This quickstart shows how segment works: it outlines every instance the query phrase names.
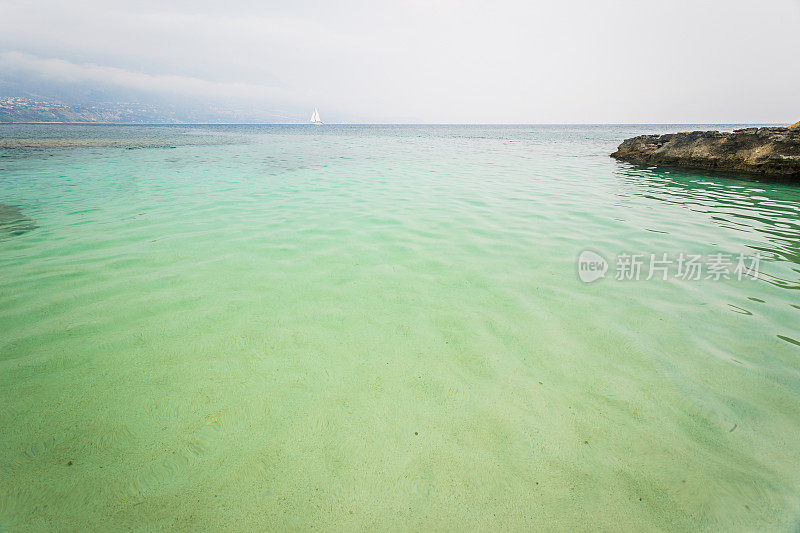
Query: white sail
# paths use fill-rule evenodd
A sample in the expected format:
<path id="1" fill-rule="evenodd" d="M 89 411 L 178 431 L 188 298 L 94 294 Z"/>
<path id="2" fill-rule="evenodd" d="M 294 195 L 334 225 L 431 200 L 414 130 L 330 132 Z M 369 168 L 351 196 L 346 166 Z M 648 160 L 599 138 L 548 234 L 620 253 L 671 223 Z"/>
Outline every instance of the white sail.
<path id="1" fill-rule="evenodd" d="M 310 120 L 311 123 L 321 123 L 320 117 L 319 116 L 318 109 L 315 107 Z"/>

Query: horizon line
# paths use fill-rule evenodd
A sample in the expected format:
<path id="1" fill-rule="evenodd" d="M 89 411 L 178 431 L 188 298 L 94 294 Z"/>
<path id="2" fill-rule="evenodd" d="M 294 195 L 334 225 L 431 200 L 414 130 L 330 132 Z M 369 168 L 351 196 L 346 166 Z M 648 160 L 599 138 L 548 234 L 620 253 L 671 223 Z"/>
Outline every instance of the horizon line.
<path id="1" fill-rule="evenodd" d="M 321 124 L 315 124 L 307 122 L 111 122 L 89 121 L 23 121 L 19 122 L 0 122 L 0 126 L 9 125 L 78 125 L 161 126 L 190 126 L 194 125 L 213 126 L 235 125 L 248 126 L 312 126 L 316 127 L 325 126 L 645 126 L 716 125 L 792 125 L 792 122 L 651 122 L 549 122 L 536 123 L 518 122 L 497 123 L 469 122 L 458 123 L 440 122 L 332 122 Z"/>

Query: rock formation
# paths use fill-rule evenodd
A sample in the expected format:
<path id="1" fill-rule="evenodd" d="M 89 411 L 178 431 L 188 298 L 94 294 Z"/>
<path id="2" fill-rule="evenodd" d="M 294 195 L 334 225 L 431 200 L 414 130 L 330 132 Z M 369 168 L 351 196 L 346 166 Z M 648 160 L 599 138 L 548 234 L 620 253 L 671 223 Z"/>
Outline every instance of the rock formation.
<path id="1" fill-rule="evenodd" d="M 788 127 L 755 127 L 736 130 L 732 132 L 706 131 L 686 132 L 662 135 L 643 135 L 625 140 L 611 156 L 617 159 L 633 163 L 651 165 L 664 165 L 687 168 L 734 172 L 765 176 L 800 184 L 800 122 Z"/>

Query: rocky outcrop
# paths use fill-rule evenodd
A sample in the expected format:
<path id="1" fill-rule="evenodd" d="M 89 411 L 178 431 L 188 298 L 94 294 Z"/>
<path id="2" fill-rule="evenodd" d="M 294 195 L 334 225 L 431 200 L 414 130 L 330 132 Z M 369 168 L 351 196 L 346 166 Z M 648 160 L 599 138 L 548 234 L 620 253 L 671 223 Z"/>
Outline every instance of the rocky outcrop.
<path id="1" fill-rule="evenodd" d="M 706 131 L 686 132 L 662 135 L 644 135 L 625 140 L 611 156 L 617 159 L 633 163 L 651 165 L 665 165 L 678 167 L 732 172 L 771 177 L 800 184 L 800 122 L 788 127 L 755 127 L 736 130 L 732 132 Z"/>

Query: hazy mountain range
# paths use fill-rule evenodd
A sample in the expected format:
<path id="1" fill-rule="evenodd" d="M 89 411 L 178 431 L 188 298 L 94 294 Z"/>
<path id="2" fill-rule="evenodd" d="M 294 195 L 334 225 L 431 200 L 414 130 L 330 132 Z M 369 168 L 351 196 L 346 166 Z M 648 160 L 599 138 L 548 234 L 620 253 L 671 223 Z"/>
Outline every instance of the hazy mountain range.
<path id="1" fill-rule="evenodd" d="M 285 123 L 305 121 L 310 111 L 303 108 L 276 111 L 263 109 L 248 102 L 216 101 L 195 96 L 168 96 L 111 85 L 107 86 L 83 82 L 56 81 L 23 73 L 0 72 L 0 123 L 41 122 L 152 123 Z"/>

